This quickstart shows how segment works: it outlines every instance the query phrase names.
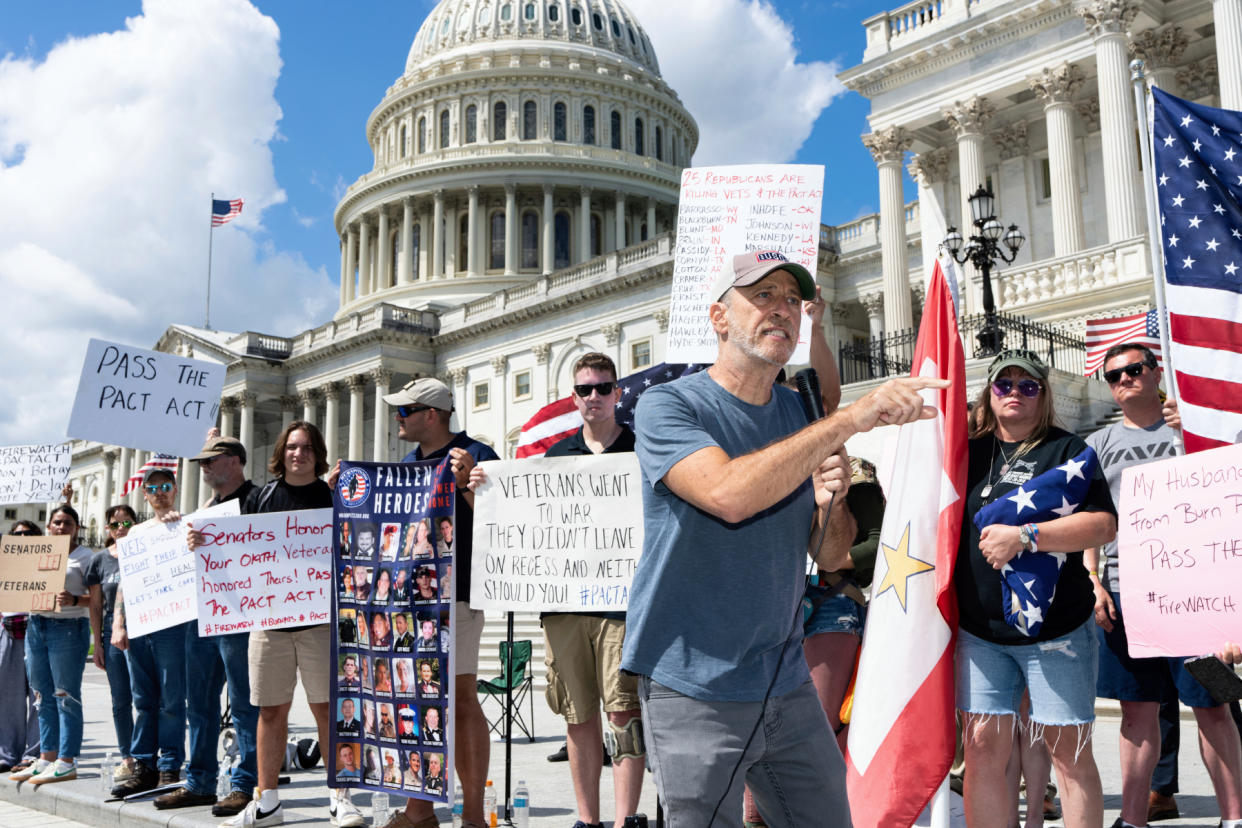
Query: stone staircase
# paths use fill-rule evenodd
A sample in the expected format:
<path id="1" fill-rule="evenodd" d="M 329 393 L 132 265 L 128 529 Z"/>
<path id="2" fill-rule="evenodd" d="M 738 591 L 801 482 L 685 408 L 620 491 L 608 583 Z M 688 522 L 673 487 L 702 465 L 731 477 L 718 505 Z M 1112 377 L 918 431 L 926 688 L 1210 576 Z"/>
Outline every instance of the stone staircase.
<path id="1" fill-rule="evenodd" d="M 499 644 L 506 639 L 507 627 L 507 613 L 489 611 L 487 616 L 480 644 L 479 667 L 478 675 L 480 679 L 491 679 L 501 675 Z M 538 613 L 514 613 L 514 641 L 530 640 L 532 644 L 532 664 L 535 687 L 538 691 L 542 691 L 546 685 L 544 663 L 544 639 Z"/>

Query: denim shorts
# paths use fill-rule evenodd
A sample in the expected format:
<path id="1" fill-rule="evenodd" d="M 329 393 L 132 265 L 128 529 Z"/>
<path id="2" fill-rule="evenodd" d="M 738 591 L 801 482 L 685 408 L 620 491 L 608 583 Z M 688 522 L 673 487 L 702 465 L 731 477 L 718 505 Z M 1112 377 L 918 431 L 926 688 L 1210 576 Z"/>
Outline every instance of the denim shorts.
<path id="1" fill-rule="evenodd" d="M 1183 704 L 1193 707 L 1215 707 L 1219 705 L 1198 681 L 1184 669 L 1185 658 L 1158 657 L 1132 658 L 1128 652 L 1128 643 L 1119 593 L 1110 592 L 1117 612 L 1111 634 L 1098 627 L 1100 643 L 1097 696 L 1131 702 L 1160 702 L 1170 695 L 1169 688 L 1176 688 L 1178 698 Z"/>
<path id="2" fill-rule="evenodd" d="M 1093 629 L 1095 621 L 1090 620 L 1066 635 L 1046 641 L 1019 645 L 994 644 L 964 631 L 959 631 L 956 655 L 956 705 L 962 711 L 975 714 L 1017 715 L 1024 688 L 1030 690 L 1032 721 L 1051 726 L 1075 725 L 1093 722 L 1098 661 L 1098 642 Z"/>
<path id="3" fill-rule="evenodd" d="M 804 638 L 809 638 L 815 635 L 832 632 L 846 633 L 861 637 L 865 620 L 866 608 L 847 595 L 840 593 L 828 599 L 815 608 L 809 618 L 805 618 L 805 610 L 809 609 L 817 599 L 829 591 L 832 587 L 807 585 L 804 595 Z"/>

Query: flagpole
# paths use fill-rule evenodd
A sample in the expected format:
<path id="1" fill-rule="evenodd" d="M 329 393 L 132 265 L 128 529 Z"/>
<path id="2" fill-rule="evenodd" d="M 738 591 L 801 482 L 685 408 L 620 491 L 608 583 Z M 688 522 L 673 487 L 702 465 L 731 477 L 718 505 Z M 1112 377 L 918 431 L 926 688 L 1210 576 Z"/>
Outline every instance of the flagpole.
<path id="1" fill-rule="evenodd" d="M 1136 104 L 1136 117 L 1141 119 L 1142 126 L 1139 130 L 1141 155 L 1145 173 L 1143 177 L 1146 201 L 1148 244 L 1155 291 L 1160 338 L 1169 395 L 1176 403 L 1179 398 L 1173 365 L 1165 291 L 1165 274 L 1157 198 L 1155 187 L 1155 173 L 1152 146 L 1152 124 L 1148 115 L 1149 109 L 1143 60 L 1136 59 L 1130 63 L 1132 85 Z"/>
<path id="2" fill-rule="evenodd" d="M 211 195 L 211 207 L 209 210 L 209 249 L 207 275 L 206 294 L 205 320 L 204 327 L 210 331 L 210 304 L 211 282 L 212 254 L 212 243 L 214 236 L 214 191 Z"/>

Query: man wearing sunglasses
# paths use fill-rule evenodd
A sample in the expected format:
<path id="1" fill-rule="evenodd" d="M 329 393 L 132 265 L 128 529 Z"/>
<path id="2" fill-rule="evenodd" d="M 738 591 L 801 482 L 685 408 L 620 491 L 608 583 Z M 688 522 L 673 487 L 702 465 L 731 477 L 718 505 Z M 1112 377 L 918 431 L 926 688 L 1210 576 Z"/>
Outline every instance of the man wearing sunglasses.
<path id="1" fill-rule="evenodd" d="M 456 551 L 459 578 L 456 607 L 456 639 L 452 662 L 459 687 L 474 687 L 476 683 L 479 647 L 484 621 L 483 612 L 470 609 L 469 603 L 474 494 L 468 490 L 469 472 L 479 461 L 500 459 L 493 449 L 462 432 L 453 432 L 450 427 L 453 404 L 452 392 L 447 385 L 434 378 L 413 379 L 397 392 L 384 397 L 385 402 L 394 407 L 400 439 L 419 444 L 403 458 L 403 462 L 446 459 L 455 478 Z M 487 723 L 475 693 L 462 693 L 455 701 L 456 768 L 464 793 L 464 825 L 484 825 L 483 798 L 490 748 Z M 384 828 L 434 828 L 438 824 L 430 800 L 409 799 L 404 811 L 397 811 Z"/>
<path id="2" fill-rule="evenodd" d="M 1176 818 L 1176 748 L 1171 748 L 1162 758 L 1161 702 L 1179 700 L 1194 711 L 1201 735 L 1200 746 L 1225 823 L 1242 817 L 1242 745 L 1227 705 L 1219 705 L 1183 667 L 1184 659 L 1129 657 L 1118 574 L 1118 549 L 1115 540 L 1098 549 L 1087 549 L 1084 558 L 1095 592 L 1095 614 L 1101 640 L 1097 696 L 1120 700 L 1122 712 L 1120 756 L 1122 775 L 1122 807 L 1118 825 L 1144 826 L 1151 820 Z M 1092 434 L 1087 441 L 1096 451 L 1115 502 L 1124 515 L 1126 498 L 1121 483 L 1123 469 L 1181 454 L 1180 418 L 1173 401 L 1162 403 L 1159 385 L 1163 374 L 1153 353 L 1140 343 L 1123 343 L 1106 351 L 1103 375 L 1124 419 Z M 1102 574 L 1096 571 L 1101 556 L 1104 564 Z M 1162 771 L 1153 779 L 1159 761 Z M 1170 725 L 1176 728 L 1176 712 Z"/>

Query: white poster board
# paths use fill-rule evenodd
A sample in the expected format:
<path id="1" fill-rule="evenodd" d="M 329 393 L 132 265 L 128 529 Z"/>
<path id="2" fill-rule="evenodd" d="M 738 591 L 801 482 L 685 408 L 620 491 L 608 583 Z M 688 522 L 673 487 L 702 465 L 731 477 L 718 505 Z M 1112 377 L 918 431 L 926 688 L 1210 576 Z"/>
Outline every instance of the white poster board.
<path id="1" fill-rule="evenodd" d="M 70 443 L 65 443 L 0 447 L 0 504 L 21 504 L 61 500 L 61 493 L 68 479 L 72 461 Z"/>
<path id="2" fill-rule="evenodd" d="M 717 355 L 717 339 L 708 322 L 707 309 L 715 297 L 708 296 L 712 284 L 731 256 L 748 251 L 778 250 L 816 275 L 824 174 L 823 165 L 742 165 L 734 166 L 686 168 L 682 173 L 668 334 L 666 363 L 713 363 Z M 804 315 L 798 345 L 791 362 L 808 363 L 810 322 Z"/>
<path id="3" fill-rule="evenodd" d="M 200 451 L 206 431 L 215 425 L 227 367 L 220 363 L 188 358 L 95 339 L 90 339 L 68 429 L 69 437 L 178 456 L 193 456 Z"/>
<path id="4" fill-rule="evenodd" d="M 236 499 L 202 509 L 176 523 L 163 523 L 153 518 L 139 525 L 117 543 L 128 637 L 133 638 L 197 619 L 195 566 L 194 557 L 186 543 L 186 522 L 197 523 L 208 517 L 239 514 L 240 504 Z"/>
<path id="5" fill-rule="evenodd" d="M 330 619 L 333 572 L 333 509 L 318 509 L 221 517 L 195 521 L 192 527 L 204 535 L 204 544 L 194 551 L 197 582 L 198 629 L 200 637 L 325 623 Z"/>
<path id="6" fill-rule="evenodd" d="M 625 453 L 483 462 L 488 481 L 476 490 L 475 501 L 470 605 L 475 608 L 511 611 L 623 611 L 627 608 L 630 585 L 643 544 L 641 477 L 636 454 Z"/>

